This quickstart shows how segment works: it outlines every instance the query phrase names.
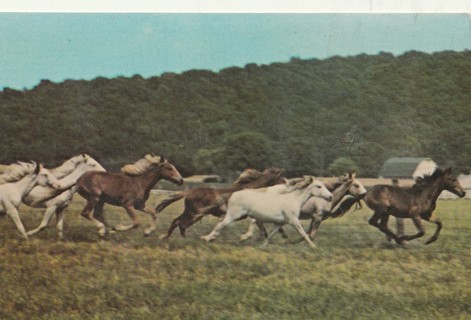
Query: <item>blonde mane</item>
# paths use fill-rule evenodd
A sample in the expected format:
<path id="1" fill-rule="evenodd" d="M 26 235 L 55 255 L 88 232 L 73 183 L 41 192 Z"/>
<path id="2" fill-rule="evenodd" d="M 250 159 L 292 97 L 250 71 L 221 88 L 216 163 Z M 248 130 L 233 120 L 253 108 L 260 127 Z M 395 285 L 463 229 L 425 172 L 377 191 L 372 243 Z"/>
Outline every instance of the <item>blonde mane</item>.
<path id="1" fill-rule="evenodd" d="M 160 163 L 161 159 L 161 157 L 150 155 L 152 154 L 147 154 L 141 159 L 132 164 L 128 164 L 122 167 L 121 170 L 123 173 L 134 176 L 143 174 L 144 173 L 149 170 L 150 167 L 155 164 Z"/>
<path id="2" fill-rule="evenodd" d="M 32 173 L 35 169 L 36 167 L 36 163 L 27 163 L 18 161 L 18 162 L 9 165 L 5 170 L 0 176 L 0 184 L 15 182 L 20 180 L 27 175 Z"/>

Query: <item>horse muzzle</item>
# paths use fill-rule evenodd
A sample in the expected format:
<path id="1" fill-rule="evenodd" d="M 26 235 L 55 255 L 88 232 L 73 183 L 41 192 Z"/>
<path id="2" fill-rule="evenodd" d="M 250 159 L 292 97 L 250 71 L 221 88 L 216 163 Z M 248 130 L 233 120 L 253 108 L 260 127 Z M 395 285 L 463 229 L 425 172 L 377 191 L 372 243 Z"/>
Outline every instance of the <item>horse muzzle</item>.
<path id="1" fill-rule="evenodd" d="M 178 178 L 180 179 L 175 179 L 176 184 L 179 186 L 183 185 L 184 181 L 183 178 Z"/>
<path id="2" fill-rule="evenodd" d="M 463 198 L 466 194 L 467 193 L 463 190 L 460 190 L 459 193 L 455 193 L 461 198 Z"/>
<path id="3" fill-rule="evenodd" d="M 54 189 L 57 190 L 62 189 L 62 186 L 60 184 L 56 183 L 49 183 L 48 185 L 49 187 Z"/>

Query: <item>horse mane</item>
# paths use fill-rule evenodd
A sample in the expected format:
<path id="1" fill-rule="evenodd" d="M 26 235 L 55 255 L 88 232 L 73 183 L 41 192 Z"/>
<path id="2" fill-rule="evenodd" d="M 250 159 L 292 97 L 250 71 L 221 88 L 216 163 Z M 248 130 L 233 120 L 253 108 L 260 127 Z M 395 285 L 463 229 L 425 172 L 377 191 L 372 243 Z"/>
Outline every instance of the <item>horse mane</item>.
<path id="1" fill-rule="evenodd" d="M 0 184 L 15 182 L 20 180 L 27 175 L 32 173 L 35 169 L 36 167 L 36 163 L 28 163 L 19 161 L 17 162 L 9 165 L 8 167 L 3 174 L 0 175 Z"/>
<path id="2" fill-rule="evenodd" d="M 307 188 L 307 187 L 313 183 L 315 178 L 311 176 L 304 176 L 302 181 L 299 182 L 295 184 L 294 190 L 299 190 Z"/>
<path id="3" fill-rule="evenodd" d="M 154 165 L 161 162 L 161 157 L 156 156 L 149 154 L 147 154 L 142 158 L 138 160 L 134 163 L 132 164 L 128 164 L 124 165 L 121 169 L 121 173 L 122 172 L 128 175 L 134 176 L 141 175 L 146 172 Z"/>
<path id="4" fill-rule="evenodd" d="M 255 169 L 245 169 L 240 175 L 233 183 L 234 186 L 239 186 L 244 185 L 257 179 L 263 176 L 265 174 Z"/>
<path id="5" fill-rule="evenodd" d="M 233 186 L 240 186 L 245 185 L 258 179 L 262 177 L 272 175 L 281 177 L 285 173 L 285 169 L 275 168 L 277 167 L 266 168 L 263 172 L 261 172 L 255 169 L 248 169 L 244 170 L 238 178 L 233 182 Z"/>
<path id="6" fill-rule="evenodd" d="M 411 187 L 414 188 L 422 188 L 428 185 L 434 181 L 445 173 L 444 171 L 438 168 L 430 175 L 425 175 L 422 177 L 417 177 L 415 180 L 415 184 Z"/>

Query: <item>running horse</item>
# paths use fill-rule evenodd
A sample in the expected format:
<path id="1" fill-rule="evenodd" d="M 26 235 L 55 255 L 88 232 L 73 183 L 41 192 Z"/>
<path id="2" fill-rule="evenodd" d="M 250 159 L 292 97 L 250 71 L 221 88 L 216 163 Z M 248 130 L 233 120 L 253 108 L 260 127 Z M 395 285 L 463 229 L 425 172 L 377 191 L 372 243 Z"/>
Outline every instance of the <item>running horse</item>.
<path id="1" fill-rule="evenodd" d="M 102 236 L 106 233 L 106 224 L 103 214 L 103 207 L 105 203 L 117 206 L 122 206 L 126 211 L 132 220 L 132 224 L 125 226 L 119 225 L 111 229 L 118 231 L 127 231 L 140 225 L 134 213 L 134 209 L 147 213 L 152 216 L 152 222 L 150 228 L 145 230 L 147 234 L 156 229 L 156 218 L 155 211 L 144 206 L 150 194 L 151 189 L 159 180 L 164 179 L 179 185 L 183 185 L 183 179 L 180 174 L 172 164 L 162 156 L 158 157 L 149 154 L 144 157 L 133 164 L 128 164 L 121 169 L 121 172 L 115 173 L 96 171 L 90 171 L 83 174 L 77 181 L 77 192 L 88 201 L 81 214 L 85 218 L 95 223 L 99 230 L 99 235 Z"/>
<path id="2" fill-rule="evenodd" d="M 210 214 L 217 217 L 223 217 L 226 213 L 226 205 L 228 200 L 232 193 L 247 188 L 252 189 L 272 186 L 278 184 L 285 183 L 284 178 L 285 170 L 277 168 L 268 168 L 262 172 L 252 169 L 245 170 L 237 180 L 228 188 L 219 189 L 207 187 L 202 187 L 191 190 L 187 192 L 182 192 L 163 200 L 157 207 L 155 211 L 160 212 L 166 207 L 172 203 L 184 198 L 185 208 L 181 215 L 174 219 L 166 234 L 160 238 L 166 241 L 171 235 L 176 227 L 179 227 L 181 236 L 185 237 L 185 230 L 205 216 Z"/>
<path id="3" fill-rule="evenodd" d="M 409 241 L 424 236 L 425 230 L 421 221 L 422 219 L 432 223 L 436 224 L 437 228 L 434 234 L 427 240 L 425 244 L 429 244 L 437 240 L 443 223 L 432 213 L 435 209 L 437 200 L 441 192 L 445 190 L 452 192 L 461 198 L 465 196 L 465 192 L 457 179 L 452 173 L 451 167 L 445 170 L 437 169 L 433 174 L 422 178 L 418 178 L 415 185 L 411 187 L 402 187 L 390 185 L 376 185 L 367 192 L 364 200 L 368 207 L 374 211 L 374 215 L 369 220 L 369 224 L 376 227 L 387 236 L 394 240 L 399 244 L 403 245 L 405 241 Z M 393 233 L 387 226 L 388 220 L 390 215 L 400 218 L 409 218 L 413 220 L 414 224 L 418 230 L 418 233 L 411 235 L 403 235 L 399 236 Z"/>

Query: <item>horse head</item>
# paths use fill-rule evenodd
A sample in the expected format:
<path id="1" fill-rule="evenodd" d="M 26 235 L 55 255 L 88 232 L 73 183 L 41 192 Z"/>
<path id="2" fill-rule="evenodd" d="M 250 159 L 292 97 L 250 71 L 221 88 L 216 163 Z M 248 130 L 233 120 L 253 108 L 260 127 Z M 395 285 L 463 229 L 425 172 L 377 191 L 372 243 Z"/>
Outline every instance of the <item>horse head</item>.
<path id="1" fill-rule="evenodd" d="M 328 201 L 332 201 L 333 197 L 332 193 L 328 190 L 323 182 L 319 180 L 312 177 L 310 177 L 310 183 L 308 187 L 311 191 L 311 195 L 317 197 L 324 199 Z"/>
<path id="2" fill-rule="evenodd" d="M 452 173 L 452 168 L 450 167 L 443 171 L 442 171 L 441 175 L 443 180 L 443 189 L 451 192 L 461 198 L 463 198 L 466 194 L 465 190 L 464 190 L 456 176 Z"/>
<path id="3" fill-rule="evenodd" d="M 159 158 L 157 164 L 160 168 L 160 170 L 161 178 L 174 183 L 180 186 L 183 184 L 183 178 L 176 168 L 166 159 L 162 156 L 158 157 L 155 158 Z"/>
<path id="4" fill-rule="evenodd" d="M 36 164 L 36 166 L 34 170 L 34 174 L 36 175 L 36 183 L 41 186 L 48 187 L 55 189 L 60 189 L 61 187 L 60 183 L 50 171 L 44 168 L 42 164 Z"/>
<path id="5" fill-rule="evenodd" d="M 359 180 L 355 178 L 355 175 L 353 175 L 353 179 L 349 189 L 348 192 L 348 194 L 358 199 L 360 199 L 364 197 L 366 195 L 367 191 L 365 187 L 363 185 Z"/>

